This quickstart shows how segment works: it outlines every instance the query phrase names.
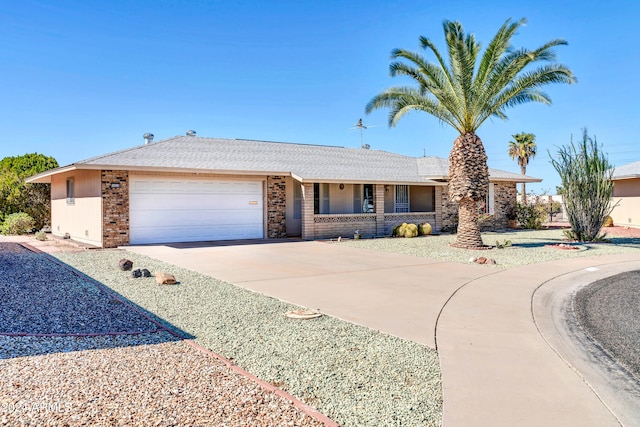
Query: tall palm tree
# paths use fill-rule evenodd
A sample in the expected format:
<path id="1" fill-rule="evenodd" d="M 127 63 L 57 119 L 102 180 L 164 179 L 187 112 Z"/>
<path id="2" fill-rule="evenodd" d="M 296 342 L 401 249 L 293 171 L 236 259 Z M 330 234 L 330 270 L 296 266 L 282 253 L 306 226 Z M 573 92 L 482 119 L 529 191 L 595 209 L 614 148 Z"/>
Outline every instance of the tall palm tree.
<path id="1" fill-rule="evenodd" d="M 510 19 L 503 24 L 480 57 L 481 47 L 473 34 L 466 34 L 461 24 L 457 22 L 443 21 L 443 25 L 448 54 L 448 63 L 431 40 L 421 35 L 420 40 L 422 49 L 432 52 L 437 62 L 430 62 L 419 53 L 398 49 L 392 50 L 392 62 L 390 66 L 390 75 L 408 77 L 414 81 L 414 86 L 392 87 L 375 96 L 366 106 L 367 114 L 379 108 L 389 108 L 389 126 L 394 127 L 404 115 L 411 111 L 424 111 L 456 129 L 460 134 L 454 142 L 449 159 L 449 199 L 458 203 L 459 223 L 455 246 L 470 248 L 484 247 L 477 222 L 478 214 L 477 202 L 484 199 L 488 191 L 488 176 L 487 157 L 481 140 L 476 134 L 477 128 L 490 117 L 507 119 L 505 112 L 510 107 L 529 102 L 551 103 L 550 97 L 539 88 L 552 83 L 575 83 L 576 79 L 570 69 L 563 65 L 555 63 L 554 47 L 568 44 L 562 39 L 553 40 L 532 51 L 524 48 L 514 49 L 511 45 L 511 39 L 526 20 L 514 22 Z M 528 66 L 543 61 L 551 63 L 533 68 Z"/>
<path id="2" fill-rule="evenodd" d="M 513 141 L 509 141 L 508 153 L 511 159 L 517 160 L 518 164 L 520 167 L 522 175 L 526 175 L 526 168 L 530 160 L 534 158 L 536 154 L 537 148 L 535 140 L 535 135 L 530 133 L 520 133 L 512 135 L 514 139 Z M 526 189 L 525 182 L 521 183 L 522 202 L 526 204 Z"/>

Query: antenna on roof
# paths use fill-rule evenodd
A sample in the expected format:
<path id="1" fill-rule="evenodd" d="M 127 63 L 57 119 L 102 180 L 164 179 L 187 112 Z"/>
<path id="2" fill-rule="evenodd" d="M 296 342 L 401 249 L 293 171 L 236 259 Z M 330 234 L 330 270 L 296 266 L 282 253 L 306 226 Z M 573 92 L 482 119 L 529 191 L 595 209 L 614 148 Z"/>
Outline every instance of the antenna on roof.
<path id="1" fill-rule="evenodd" d="M 361 117 L 356 124 L 350 129 L 358 129 L 360 132 L 360 138 L 361 148 L 365 149 L 369 149 L 371 145 L 367 144 L 363 144 L 363 133 L 362 131 L 371 127 L 376 127 L 380 125 L 364 125 Z"/>
<path id="2" fill-rule="evenodd" d="M 368 128 L 363 123 L 362 118 L 360 118 L 354 127 L 360 130 L 360 139 L 361 147 L 367 149 L 371 147 L 367 145 L 365 148 L 365 145 L 363 143 L 363 130 Z"/>

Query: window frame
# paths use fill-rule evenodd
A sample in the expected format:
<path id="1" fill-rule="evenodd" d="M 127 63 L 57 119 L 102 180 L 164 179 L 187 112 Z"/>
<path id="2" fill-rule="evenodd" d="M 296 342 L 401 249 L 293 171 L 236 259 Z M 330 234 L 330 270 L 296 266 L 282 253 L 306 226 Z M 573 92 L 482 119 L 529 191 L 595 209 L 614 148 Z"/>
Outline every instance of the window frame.
<path id="1" fill-rule="evenodd" d="M 66 179 L 66 201 L 67 205 L 74 205 L 75 203 L 75 181 L 74 177 L 70 177 Z"/>

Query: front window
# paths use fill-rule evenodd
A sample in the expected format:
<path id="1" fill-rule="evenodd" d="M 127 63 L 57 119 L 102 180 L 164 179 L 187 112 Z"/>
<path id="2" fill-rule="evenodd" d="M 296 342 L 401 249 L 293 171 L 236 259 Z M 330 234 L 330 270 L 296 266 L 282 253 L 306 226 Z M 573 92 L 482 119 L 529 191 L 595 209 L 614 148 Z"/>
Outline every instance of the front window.
<path id="1" fill-rule="evenodd" d="M 394 213 L 399 213 L 410 212 L 409 197 L 409 185 L 396 185 L 394 209 Z"/>
<path id="2" fill-rule="evenodd" d="M 67 204 L 74 204 L 75 202 L 75 196 L 74 179 L 70 178 L 66 180 L 66 198 Z"/>
<path id="3" fill-rule="evenodd" d="M 483 201 L 478 202 L 479 206 L 479 210 L 481 214 L 488 215 L 494 215 L 494 184 L 490 182 L 487 195 Z"/>
<path id="4" fill-rule="evenodd" d="M 375 212 L 374 199 L 373 184 L 364 184 L 363 187 L 364 193 L 363 197 L 362 212 L 365 213 L 371 213 Z"/>

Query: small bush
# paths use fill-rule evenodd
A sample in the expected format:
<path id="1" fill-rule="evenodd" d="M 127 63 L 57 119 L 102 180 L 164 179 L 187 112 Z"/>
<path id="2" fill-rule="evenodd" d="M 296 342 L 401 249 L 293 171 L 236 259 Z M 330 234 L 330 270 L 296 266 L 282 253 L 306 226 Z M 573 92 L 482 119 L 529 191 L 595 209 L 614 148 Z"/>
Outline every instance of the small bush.
<path id="1" fill-rule="evenodd" d="M 614 222 L 611 216 L 606 216 L 603 223 L 603 227 L 612 227 L 614 226 Z"/>
<path id="2" fill-rule="evenodd" d="M 410 238 L 417 237 L 419 233 L 418 228 L 418 226 L 414 224 L 407 224 L 404 234 L 405 239 L 406 238 Z"/>
<path id="3" fill-rule="evenodd" d="M 13 235 L 24 234 L 28 233 L 32 231 L 34 227 L 34 221 L 32 217 L 27 214 L 23 212 L 19 212 L 6 216 L 3 224 L 1 228 L 0 227 L 0 232 L 5 235 Z"/>
<path id="4" fill-rule="evenodd" d="M 423 223 L 418 226 L 419 235 L 428 235 L 432 233 L 432 227 L 430 223 Z"/>
<path id="5" fill-rule="evenodd" d="M 406 223 L 404 223 L 400 225 L 397 230 L 397 234 L 396 235 L 400 237 L 404 237 L 408 224 Z"/>
<path id="6" fill-rule="evenodd" d="M 40 241 L 45 241 L 47 240 L 47 236 L 45 232 L 46 231 L 40 230 L 35 233 L 35 238 Z"/>
<path id="7" fill-rule="evenodd" d="M 394 226 L 392 230 L 392 236 L 399 236 L 399 230 L 401 226 L 402 225 L 396 225 L 398 226 Z"/>
<path id="8" fill-rule="evenodd" d="M 521 228 L 526 229 L 540 229 L 542 226 L 542 222 L 546 215 L 545 207 L 540 204 L 528 204 L 518 203 L 516 208 L 517 218 Z"/>

